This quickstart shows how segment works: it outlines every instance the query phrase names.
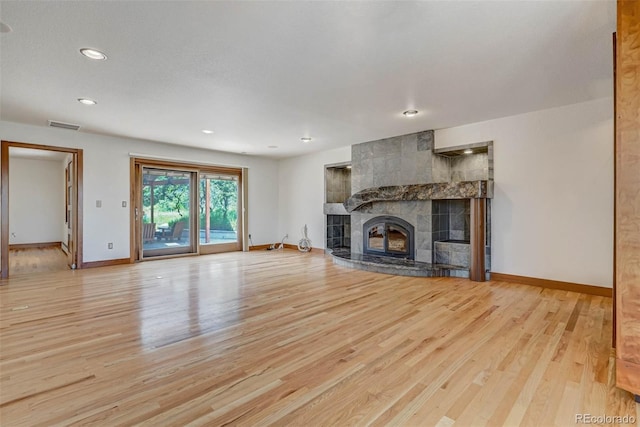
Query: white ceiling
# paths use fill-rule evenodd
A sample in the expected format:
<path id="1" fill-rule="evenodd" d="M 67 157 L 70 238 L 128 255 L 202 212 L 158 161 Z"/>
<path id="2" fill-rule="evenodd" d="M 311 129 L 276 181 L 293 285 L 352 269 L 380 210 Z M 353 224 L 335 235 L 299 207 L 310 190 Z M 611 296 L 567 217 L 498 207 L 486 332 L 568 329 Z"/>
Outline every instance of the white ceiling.
<path id="1" fill-rule="evenodd" d="M 612 33 L 615 29 L 615 1 L 555 1 L 292 2 L 152 1 L 0 1 L 0 19 L 14 30 L 0 35 L 1 83 L 0 119 L 45 126 L 49 119 L 80 124 L 81 131 L 137 138 L 273 157 L 285 157 L 428 129 L 448 127 L 604 97 L 612 94 Z M 93 47 L 107 53 L 108 61 L 90 61 L 78 53 L 81 47 Z M 75 100 L 81 96 L 98 100 L 95 106 L 83 106 Z M 416 108 L 421 113 L 413 118 L 402 117 L 401 111 Z M 304 135 L 314 138 L 308 145 L 299 141 Z M 203 135 L 201 129 L 214 129 L 214 135 Z"/>

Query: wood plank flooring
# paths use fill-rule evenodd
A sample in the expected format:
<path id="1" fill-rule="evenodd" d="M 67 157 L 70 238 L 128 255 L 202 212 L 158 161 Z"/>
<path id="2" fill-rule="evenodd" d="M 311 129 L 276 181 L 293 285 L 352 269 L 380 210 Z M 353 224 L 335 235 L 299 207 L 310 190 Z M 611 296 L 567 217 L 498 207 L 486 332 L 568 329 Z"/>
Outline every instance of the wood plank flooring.
<path id="1" fill-rule="evenodd" d="M 67 256 L 60 247 L 48 247 L 46 248 L 32 248 L 10 249 L 9 254 L 9 272 L 12 277 L 19 275 L 29 274 L 48 273 L 65 270 L 69 270 L 67 263 Z"/>
<path id="2" fill-rule="evenodd" d="M 464 279 L 395 277 L 334 266 L 329 257 L 287 250 L 224 254 L 157 261 L 129 265 L 16 277 L 0 282 L 0 422 L 1 426 L 116 425 L 176 426 L 265 425 L 343 426 L 352 425 L 465 426 L 574 426 L 576 414 L 637 417 L 640 411 L 629 393 L 614 388 L 611 346 L 612 299 L 500 282 L 474 283 Z"/>

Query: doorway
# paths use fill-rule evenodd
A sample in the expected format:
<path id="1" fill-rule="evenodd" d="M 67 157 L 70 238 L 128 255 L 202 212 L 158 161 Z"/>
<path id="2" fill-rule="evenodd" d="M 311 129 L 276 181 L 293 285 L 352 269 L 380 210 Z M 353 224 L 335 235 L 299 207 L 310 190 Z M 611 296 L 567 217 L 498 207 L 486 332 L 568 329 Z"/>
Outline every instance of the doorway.
<path id="1" fill-rule="evenodd" d="M 143 159 L 132 159 L 132 177 L 133 181 L 132 202 L 132 260 L 143 260 L 192 254 L 205 254 L 243 250 L 244 216 L 243 203 L 244 199 L 243 172 L 242 168 L 232 168 L 195 165 Z"/>
<path id="2" fill-rule="evenodd" d="M 0 232 L 0 276 L 5 279 L 11 274 L 49 272 L 69 268 L 73 269 L 82 267 L 82 150 L 70 148 L 6 141 L 2 141 L 0 159 L 1 219 Z"/>

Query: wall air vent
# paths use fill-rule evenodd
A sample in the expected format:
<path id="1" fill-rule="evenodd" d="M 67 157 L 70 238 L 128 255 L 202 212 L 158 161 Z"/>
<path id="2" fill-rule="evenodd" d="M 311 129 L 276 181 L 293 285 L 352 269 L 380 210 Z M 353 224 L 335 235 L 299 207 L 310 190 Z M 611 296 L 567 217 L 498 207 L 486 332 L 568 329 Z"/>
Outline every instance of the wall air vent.
<path id="1" fill-rule="evenodd" d="M 51 127 L 66 129 L 77 131 L 80 127 L 80 125 L 67 123 L 58 121 L 48 120 L 48 126 Z"/>

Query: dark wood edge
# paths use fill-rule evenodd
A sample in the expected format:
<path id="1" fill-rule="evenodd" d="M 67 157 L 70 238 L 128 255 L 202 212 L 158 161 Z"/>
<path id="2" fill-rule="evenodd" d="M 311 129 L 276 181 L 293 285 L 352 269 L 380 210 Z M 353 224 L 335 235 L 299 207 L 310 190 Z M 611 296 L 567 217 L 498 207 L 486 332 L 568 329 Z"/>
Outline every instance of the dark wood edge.
<path id="1" fill-rule="evenodd" d="M 265 250 L 271 245 L 269 244 L 261 244 L 263 245 L 259 245 L 249 246 L 249 251 L 261 250 Z"/>
<path id="2" fill-rule="evenodd" d="M 612 347 L 616 349 L 617 331 L 617 305 L 616 290 L 617 274 L 616 263 L 617 257 L 616 253 L 617 241 L 617 189 L 617 115 L 617 53 L 617 35 L 615 31 L 612 35 L 613 47 L 613 89 L 614 99 L 613 106 L 614 110 L 613 119 L 614 122 L 613 133 L 613 208 L 613 279 L 612 283 L 613 289 L 613 304 L 612 327 Z"/>
<path id="3" fill-rule="evenodd" d="M 129 233 L 130 237 L 130 262 L 132 263 L 136 261 L 136 244 L 135 239 L 136 231 L 135 207 L 137 190 L 136 173 L 135 174 L 136 169 L 135 158 L 130 158 L 130 197 L 129 201 L 130 215 Z"/>
<path id="4" fill-rule="evenodd" d="M 119 259 L 107 260 L 87 262 L 82 264 L 82 268 L 92 268 L 110 266 L 121 265 L 126 264 L 130 264 L 131 262 L 129 258 L 123 258 Z"/>
<path id="5" fill-rule="evenodd" d="M 470 222 L 471 226 L 470 243 L 470 266 L 469 279 L 476 282 L 483 282 L 486 280 L 485 255 L 485 244 L 486 240 L 485 229 L 486 207 L 486 199 L 470 199 Z"/>
<path id="6" fill-rule="evenodd" d="M 136 163 L 146 166 L 157 166 L 167 168 L 174 168 L 192 172 L 198 171 L 219 173 L 223 173 L 240 176 L 242 172 L 242 167 L 218 166 L 214 164 L 204 164 L 194 163 L 175 161 L 151 159 L 142 157 L 132 157 Z"/>
<path id="7" fill-rule="evenodd" d="M 0 260 L 0 277 L 4 279 L 8 278 L 9 271 L 9 256 L 8 252 L 9 240 L 9 141 L 1 141 L 0 154 L 0 182 L 1 202 L 0 217 L 1 215 L 0 226 L 0 232 L 1 236 L 0 243 L 0 249 L 1 253 Z"/>
<path id="8" fill-rule="evenodd" d="M 8 143 L 11 147 L 15 147 L 33 149 L 38 149 L 42 150 L 62 152 L 69 153 L 75 153 L 79 151 L 79 149 L 66 147 L 55 146 L 40 144 L 36 144 L 28 143 L 13 141 L 2 141 Z"/>
<path id="9" fill-rule="evenodd" d="M 77 163 L 76 186 L 77 202 L 75 207 L 76 213 L 76 268 L 82 268 L 83 264 L 83 171 L 84 167 L 83 162 L 83 150 L 80 149 L 75 150 Z"/>
<path id="10" fill-rule="evenodd" d="M 640 395 L 640 365 L 622 359 L 616 358 L 616 386 L 632 393 L 635 395 Z"/>
<path id="11" fill-rule="evenodd" d="M 491 281 L 498 281 L 528 285 L 551 289 L 561 290 L 599 296 L 608 297 L 612 297 L 612 288 L 607 288 L 596 286 L 544 279 L 493 272 L 491 272 Z"/>
<path id="12" fill-rule="evenodd" d="M 9 247 L 10 250 L 15 249 L 34 249 L 57 248 L 62 248 L 62 242 L 41 242 L 37 243 L 17 244 L 10 244 Z"/>

